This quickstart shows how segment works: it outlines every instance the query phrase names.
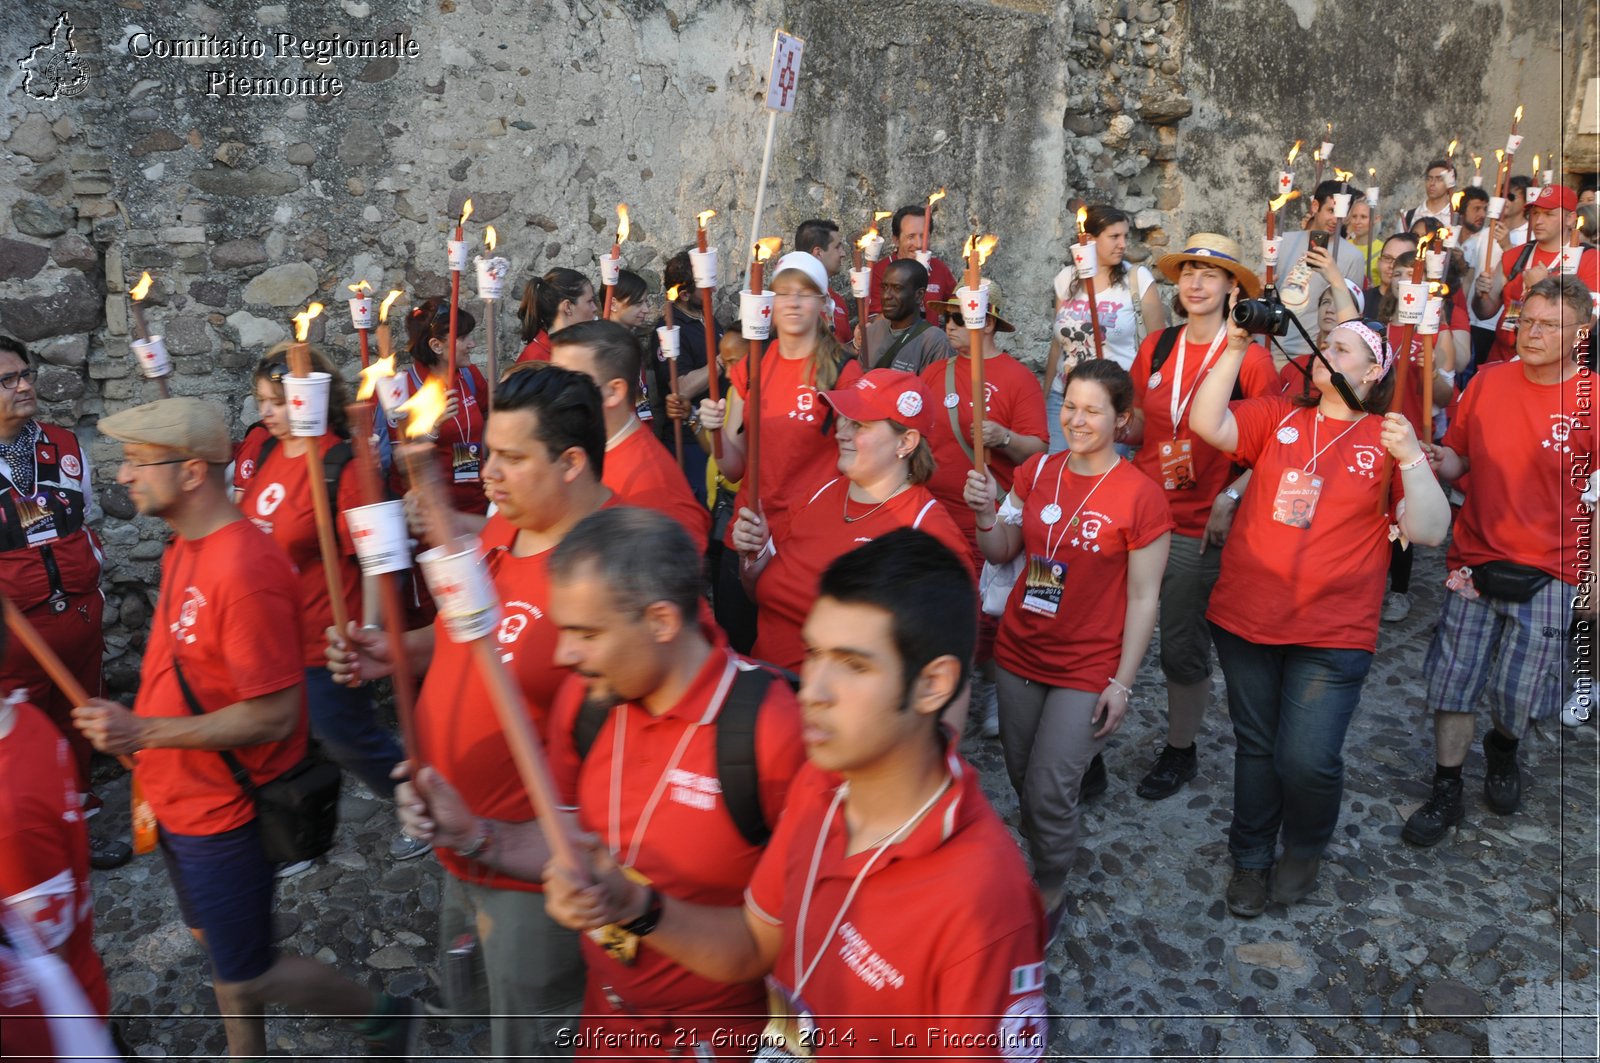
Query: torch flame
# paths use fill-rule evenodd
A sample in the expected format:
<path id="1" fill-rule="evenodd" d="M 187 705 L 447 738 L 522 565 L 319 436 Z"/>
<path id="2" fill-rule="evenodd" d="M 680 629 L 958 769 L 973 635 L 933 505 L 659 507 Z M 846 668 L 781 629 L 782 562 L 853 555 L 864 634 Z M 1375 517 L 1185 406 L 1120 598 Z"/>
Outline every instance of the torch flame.
<path id="1" fill-rule="evenodd" d="M 704 229 L 708 220 L 716 215 L 716 210 L 705 210 L 696 215 L 697 225 L 699 229 Z"/>
<path id="2" fill-rule="evenodd" d="M 397 411 L 409 415 L 405 433 L 408 438 L 416 438 L 430 434 L 443 415 L 447 405 L 446 389 L 440 379 L 435 376 L 422 385 Z"/>
<path id="3" fill-rule="evenodd" d="M 873 215 L 873 223 L 875 228 L 878 222 L 888 218 L 892 218 L 894 212 L 890 211 L 875 211 Z"/>
<path id="4" fill-rule="evenodd" d="M 1514 122 L 1519 123 L 1523 115 L 1524 111 L 1523 105 L 1519 104 L 1514 115 Z"/>
<path id="5" fill-rule="evenodd" d="M 372 397 L 375 391 L 379 380 L 394 375 L 395 365 L 395 359 L 393 355 L 374 361 L 371 365 L 360 371 L 360 383 L 357 395 L 357 401 L 364 401 Z"/>
<path id="6" fill-rule="evenodd" d="M 627 239 L 630 231 L 629 213 L 627 204 L 619 203 L 617 207 L 617 213 L 619 221 L 617 231 L 617 243 L 622 243 Z"/>
<path id="7" fill-rule="evenodd" d="M 1076 221 L 1077 229 L 1080 234 L 1084 232 L 1087 212 L 1086 207 L 1080 207 L 1076 215 Z"/>
<path id="8" fill-rule="evenodd" d="M 1280 210 L 1287 203 L 1300 196 L 1299 190 L 1292 190 L 1271 200 L 1269 206 L 1271 211 L 1275 213 Z"/>
<path id="9" fill-rule="evenodd" d="M 1453 138 L 1449 143 L 1446 154 L 1448 158 L 1453 158 L 1458 146 L 1458 139 Z"/>
<path id="10" fill-rule="evenodd" d="M 1575 232 L 1581 232 L 1584 228 L 1585 219 L 1583 215 L 1579 213 L 1575 225 Z"/>
<path id="11" fill-rule="evenodd" d="M 666 290 L 666 298 L 669 303 L 675 303 L 679 294 L 680 286 L 676 285 Z"/>
<path id="12" fill-rule="evenodd" d="M 1313 161 L 1318 162 L 1324 161 L 1319 147 L 1313 151 Z"/>
<path id="13" fill-rule="evenodd" d="M 1540 155 L 1536 152 L 1533 157 L 1532 170 L 1537 175 L 1541 169 L 1540 164 Z"/>
<path id="14" fill-rule="evenodd" d="M 1292 166 L 1298 154 L 1302 144 L 1302 140 L 1296 140 L 1293 146 L 1287 154 L 1286 164 Z"/>
<path id="15" fill-rule="evenodd" d="M 153 281 L 149 272 L 144 272 L 139 282 L 129 293 L 131 298 L 136 301 L 143 300 L 148 293 Z"/>
<path id="16" fill-rule="evenodd" d="M 1447 227 L 1440 227 L 1429 239 L 1430 250 L 1437 245 L 1441 246 L 1451 237 L 1451 230 Z"/>
<path id="17" fill-rule="evenodd" d="M 1431 282 L 1429 285 L 1429 296 L 1442 297 L 1448 294 L 1449 290 L 1448 286 L 1442 282 Z"/>
<path id="18" fill-rule="evenodd" d="M 1474 164 L 1475 170 L 1480 170 L 1483 158 L 1481 155 L 1473 155 L 1472 157 Z"/>
<path id="19" fill-rule="evenodd" d="M 977 245 L 980 267 L 984 264 L 993 252 L 998 243 L 998 237 L 990 234 L 979 239 Z"/>
<path id="20" fill-rule="evenodd" d="M 1375 167 L 1369 167 L 1369 179 L 1375 180 L 1375 176 L 1376 172 Z"/>
<path id="21" fill-rule="evenodd" d="M 755 246 L 755 256 L 757 262 L 766 263 L 778 250 L 782 243 L 781 237 L 771 237 L 758 240 Z"/>
<path id="22" fill-rule="evenodd" d="M 1497 163 L 1503 163 L 1505 156 L 1503 149 L 1495 148 L 1495 154 Z"/>
<path id="23" fill-rule="evenodd" d="M 371 291 L 371 287 L 367 281 L 363 280 L 355 284 L 347 285 L 347 288 L 353 293 L 355 298 L 360 298 L 364 297 L 366 293 Z"/>
<path id="24" fill-rule="evenodd" d="M 495 249 L 497 245 L 497 235 L 493 224 L 486 226 L 485 239 L 485 246 L 487 251 L 492 253 Z"/>
<path id="25" fill-rule="evenodd" d="M 1464 197 L 1464 190 L 1453 193 L 1451 200 L 1451 205 L 1452 211 L 1459 212 L 1461 202 Z"/>
<path id="26" fill-rule="evenodd" d="M 323 312 L 323 307 L 322 303 L 312 302 L 304 312 L 293 317 L 297 342 L 305 342 L 311 322 Z"/>
<path id="27" fill-rule="evenodd" d="M 929 196 L 927 202 L 929 209 L 936 202 L 946 197 L 946 189 L 942 187 L 937 191 Z"/>
<path id="28" fill-rule="evenodd" d="M 471 198 L 464 201 L 462 213 L 458 222 L 458 227 L 464 226 L 466 222 L 471 215 L 473 210 Z"/>
<path id="29" fill-rule="evenodd" d="M 1341 170 L 1336 168 L 1335 171 L 1335 178 L 1340 181 L 1347 183 L 1350 178 L 1354 176 L 1353 172 Z"/>
<path id="30" fill-rule="evenodd" d="M 855 245 L 858 249 L 864 249 L 871 242 L 879 236 L 877 228 L 873 227 L 868 229 L 857 241 Z"/>
<path id="31" fill-rule="evenodd" d="M 402 294 L 402 290 L 391 290 L 381 303 L 379 317 L 381 322 L 386 322 L 388 312 L 390 307 Z"/>

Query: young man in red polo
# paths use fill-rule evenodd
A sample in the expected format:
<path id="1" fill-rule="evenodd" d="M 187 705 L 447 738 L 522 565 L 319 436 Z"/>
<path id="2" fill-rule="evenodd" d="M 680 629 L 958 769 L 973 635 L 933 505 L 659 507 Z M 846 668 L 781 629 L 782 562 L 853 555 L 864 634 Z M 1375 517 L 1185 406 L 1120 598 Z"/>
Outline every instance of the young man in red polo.
<path id="1" fill-rule="evenodd" d="M 766 977 L 773 1015 L 761 1040 L 802 1056 L 968 1056 L 1037 1060 L 1047 1046 L 1042 909 L 1019 852 L 939 718 L 964 686 L 975 641 L 976 601 L 965 563 L 928 534 L 907 528 L 888 534 L 834 561 L 822 578 L 819 598 L 805 628 L 807 654 L 800 697 L 808 764 L 795 779 L 782 819 L 757 867 L 742 908 L 698 902 L 620 875 L 605 846 L 591 846 L 595 887 L 580 888 L 555 864 L 545 871 L 551 912 L 569 925 L 590 928 L 619 923 L 654 949 L 707 978 L 734 983 Z"/>
<path id="2" fill-rule="evenodd" d="M 1488 362 L 1510 361 L 1517 353 L 1517 327 L 1526 293 L 1547 278 L 1564 276 L 1563 261 L 1576 219 L 1576 193 L 1564 186 L 1547 184 L 1527 206 L 1528 243 L 1503 253 L 1499 269 L 1480 273 L 1474 285 L 1472 310 L 1481 320 L 1491 318 L 1503 309 Z M 1600 253 L 1591 247 L 1581 251 L 1576 276 L 1590 291 L 1600 290 Z"/>
<path id="3" fill-rule="evenodd" d="M 872 266 L 870 281 L 869 315 L 874 317 L 883 312 L 882 300 L 884 277 L 892 261 L 916 260 L 916 253 L 922 248 L 926 225 L 927 207 L 907 204 L 898 209 L 891 218 L 891 232 L 895 242 L 895 251 L 892 257 L 881 259 Z M 936 256 L 930 256 L 925 266 L 929 274 L 925 292 L 925 319 L 936 327 L 942 322 L 941 312 L 930 304 L 953 297 L 957 283 L 949 266 Z"/>

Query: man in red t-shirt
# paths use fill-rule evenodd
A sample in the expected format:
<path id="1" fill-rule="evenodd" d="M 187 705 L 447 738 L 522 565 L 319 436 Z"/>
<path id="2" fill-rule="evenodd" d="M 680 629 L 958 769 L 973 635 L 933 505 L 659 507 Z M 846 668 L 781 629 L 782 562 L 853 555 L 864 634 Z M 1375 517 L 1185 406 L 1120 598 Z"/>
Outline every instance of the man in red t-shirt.
<path id="1" fill-rule="evenodd" d="M 1581 497 L 1594 476 L 1596 433 L 1593 415 L 1596 375 L 1581 363 L 1579 332 L 1592 323 L 1591 291 L 1572 277 L 1549 277 L 1529 289 L 1516 335 L 1518 363 L 1483 366 L 1463 396 L 1442 446 L 1424 446 L 1441 479 L 1456 482 L 1470 472 L 1446 561 L 1450 573 L 1441 616 L 1423 666 L 1434 723 L 1436 766 L 1431 799 L 1408 819 L 1401 836 L 1416 846 L 1436 845 L 1464 815 L 1461 769 L 1474 735 L 1476 704 L 1486 694 L 1492 726 L 1483 739 L 1486 802 L 1493 813 L 1509 816 L 1521 805 L 1521 778 L 1515 752 L 1529 720 L 1557 713 L 1568 682 L 1566 639 L 1577 599 L 1593 614 L 1592 544 L 1599 541 L 1594 510 Z"/>
<path id="2" fill-rule="evenodd" d="M 891 222 L 891 229 L 895 242 L 895 251 L 890 257 L 882 259 L 872 265 L 869 304 L 869 314 L 875 318 L 882 311 L 882 287 L 884 275 L 891 262 L 906 259 L 915 259 L 922 248 L 926 229 L 925 220 L 927 207 L 909 204 L 896 211 Z M 925 316 L 930 324 L 938 325 L 941 321 L 940 312 L 930 304 L 952 297 L 957 287 L 956 278 L 948 266 L 938 257 L 930 255 L 925 266 L 929 277 L 925 292 L 926 306 Z"/>
<path id="3" fill-rule="evenodd" d="M 547 362 L 528 362 L 509 372 L 498 385 L 485 433 L 484 486 L 496 509 L 479 532 L 479 546 L 501 605 L 494 643 L 541 736 L 548 730 L 549 713 L 568 670 L 552 660 L 558 635 L 550 616 L 549 561 L 553 550 L 577 523 L 616 499 L 602 481 L 606 435 L 599 391 L 589 377 Z M 441 955 L 475 933 L 479 945 L 468 961 L 487 983 L 491 1056 L 508 1058 L 559 1054 L 582 998 L 582 968 L 577 937 L 547 917 L 541 885 L 503 873 L 485 860 L 495 843 L 488 835 L 461 846 L 434 847 L 446 871 L 439 922 Z M 453 642 L 441 617 L 429 628 L 407 632 L 403 649 L 425 675 L 416 706 L 417 749 L 408 752 L 455 785 L 471 814 L 488 822 L 533 823 L 535 815 L 469 643 Z M 385 634 L 357 629 L 353 621 L 344 644 L 329 647 L 329 668 L 345 682 L 387 675 L 391 649 Z M 458 1010 L 486 1010 L 474 1001 L 454 996 L 446 1002 Z"/>
<path id="4" fill-rule="evenodd" d="M 413 1002 L 374 993 L 319 961 L 275 952 L 272 922 L 274 871 L 262 846 L 253 802 L 239 786 L 222 754 L 227 751 L 258 786 L 296 766 L 305 756 L 308 725 L 304 691 L 300 607 L 294 568 L 282 549 L 248 522 L 230 500 L 225 472 L 233 448 L 218 405 L 189 397 L 163 399 L 100 419 L 99 432 L 125 445 L 118 476 L 141 515 L 161 517 L 176 533 L 165 557 L 158 610 L 145 648 L 138 697 L 133 711 L 99 697 L 74 710 L 74 722 L 104 754 L 137 757 L 136 777 L 159 822 L 161 846 L 184 918 L 211 958 L 214 989 L 232 1057 L 265 1056 L 264 1004 L 277 1003 L 302 1011 L 365 1017 L 358 1028 L 378 1052 L 406 1054 L 418 1027 Z"/>
<path id="5" fill-rule="evenodd" d="M 650 432 L 636 414 L 637 387 L 641 361 L 640 345 L 629 330 L 614 322 L 596 320 L 571 326 L 551 335 L 552 363 L 588 376 L 600 390 L 606 433 L 606 452 L 603 482 L 623 503 L 656 510 L 678 522 L 692 537 L 697 557 L 704 555 L 710 528 L 710 511 L 691 493 L 687 481 L 668 449 Z"/>
<path id="6" fill-rule="evenodd" d="M 618 506 L 586 518 L 558 545 L 551 558 L 551 615 L 560 632 L 556 661 L 575 670 L 559 692 L 546 744 L 556 789 L 579 822 L 615 858 L 665 892 L 694 903 L 737 907 L 804 757 L 798 707 L 786 682 L 729 651 L 717 629 L 702 624 L 701 569 L 680 527 L 655 512 Z M 655 951 L 649 943 L 613 930 L 611 943 L 583 940 L 587 972 L 584 1023 L 577 1040 L 580 1056 L 662 1054 L 671 1049 L 744 1058 L 766 1019 L 766 991 L 758 979 L 724 986 L 697 975 Z M 498 870 L 537 882 L 548 860 L 548 849 L 536 823 L 478 823 L 435 769 L 421 775 L 407 815 L 411 830 L 442 845 L 465 844 L 487 831 L 494 839 L 480 859 Z"/>
<path id="7" fill-rule="evenodd" d="M 808 764 L 797 775 L 781 819 L 739 907 L 696 902 L 623 876 L 604 847 L 591 849 L 596 886 L 581 889 L 555 864 L 546 872 L 551 906 L 572 926 L 624 925 L 653 949 L 707 978 L 737 984 L 766 976 L 773 1012 L 764 1037 L 783 1037 L 796 1056 L 956 1055 L 1025 1060 L 1039 1059 L 1048 1041 L 1043 968 L 1044 922 L 1040 901 L 1009 832 L 983 796 L 976 773 L 955 751 L 955 737 L 936 723 L 964 687 L 975 642 L 976 596 L 964 561 L 924 532 L 902 528 L 837 559 L 822 578 L 819 599 L 804 628 L 808 650 L 801 693 Z"/>
<path id="8" fill-rule="evenodd" d="M 1516 332 L 1525 294 L 1546 278 L 1566 274 L 1564 261 L 1575 224 L 1577 204 L 1575 192 L 1564 186 L 1547 184 L 1527 206 L 1529 240 L 1525 246 L 1504 252 L 1499 269 L 1480 273 L 1474 286 L 1472 311 L 1481 319 L 1491 318 L 1504 307 L 1488 362 L 1510 360 L 1518 351 Z M 1576 275 L 1591 291 L 1600 290 L 1600 253 L 1591 247 L 1580 251 Z"/>
<path id="9" fill-rule="evenodd" d="M 843 267 L 846 257 L 847 248 L 840 235 L 838 224 L 832 220 L 814 219 L 803 222 L 797 229 L 794 244 L 794 250 L 810 253 L 822 263 L 828 277 L 835 277 Z M 831 324 L 835 337 L 841 345 L 850 345 L 853 334 L 846 302 L 830 289 L 822 314 Z"/>

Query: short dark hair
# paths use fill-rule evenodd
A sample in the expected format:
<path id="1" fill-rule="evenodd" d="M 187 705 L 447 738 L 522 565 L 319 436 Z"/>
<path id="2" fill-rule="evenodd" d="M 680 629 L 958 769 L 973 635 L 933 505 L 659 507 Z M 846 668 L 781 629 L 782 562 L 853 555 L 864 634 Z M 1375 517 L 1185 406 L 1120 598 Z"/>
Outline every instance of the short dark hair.
<path id="1" fill-rule="evenodd" d="M 1313 203 L 1319 206 L 1329 201 L 1332 196 L 1339 193 L 1344 183 L 1336 179 L 1326 179 L 1317 185 L 1313 194 Z"/>
<path id="2" fill-rule="evenodd" d="M 1402 231 L 1391 234 L 1383 239 L 1383 245 L 1396 240 L 1410 244 L 1415 249 L 1420 243 L 1419 237 L 1415 234 L 1409 231 Z"/>
<path id="3" fill-rule="evenodd" d="M 1441 168 L 1451 172 L 1456 168 L 1450 160 L 1443 158 L 1436 158 L 1428 163 L 1424 170 L 1425 174 L 1430 170 Z"/>
<path id="4" fill-rule="evenodd" d="M 1106 390 L 1116 414 L 1121 415 L 1131 412 L 1133 400 L 1133 387 L 1130 374 L 1111 358 L 1088 359 L 1078 363 L 1068 375 L 1065 382 L 1067 386 L 1078 380 L 1097 382 Z"/>
<path id="5" fill-rule="evenodd" d="M 892 637 L 901 662 L 907 700 L 923 667 L 942 656 L 954 656 L 961 664 L 961 687 L 967 678 L 977 639 L 977 603 L 974 582 L 966 564 L 931 534 L 917 529 L 901 527 L 835 559 L 820 577 L 819 595 L 844 603 L 877 607 L 890 615 Z"/>
<path id="6" fill-rule="evenodd" d="M 558 331 L 550 336 L 550 347 L 581 346 L 591 350 L 597 375 L 602 382 L 620 378 L 628 383 L 630 399 L 636 395 L 642 360 L 638 341 L 631 331 L 619 323 L 597 319 L 572 325 Z"/>
<path id="7" fill-rule="evenodd" d="M 544 362 L 532 361 L 518 364 L 499 382 L 494 391 L 491 415 L 527 409 L 537 414 L 535 438 L 544 445 L 552 462 L 569 448 L 578 447 L 584 451 L 597 481 L 603 477 L 606 432 L 599 389 L 587 375 Z"/>
<path id="8" fill-rule="evenodd" d="M 1488 192 L 1480 186 L 1469 186 L 1461 191 L 1461 202 L 1463 205 L 1467 203 L 1481 201 L 1487 203 L 1490 197 Z"/>
<path id="9" fill-rule="evenodd" d="M 831 242 L 830 235 L 839 232 L 839 227 L 836 222 L 824 219 L 812 219 L 804 222 L 797 228 L 794 243 L 795 250 L 816 254 L 815 249 L 826 249 Z"/>
<path id="10" fill-rule="evenodd" d="M 926 211 L 923 205 L 907 205 L 899 208 L 894 212 L 891 221 L 891 231 L 893 236 L 898 237 L 901 232 L 903 218 L 910 216 L 924 217 Z"/>
<path id="11" fill-rule="evenodd" d="M 1509 179 L 1507 183 L 1508 191 L 1508 199 L 1510 191 L 1521 190 L 1525 192 L 1532 186 L 1532 178 L 1526 174 L 1514 174 Z"/>
<path id="12" fill-rule="evenodd" d="M 450 304 L 448 298 L 426 300 L 414 306 L 406 316 L 405 323 L 409 352 L 413 360 L 429 367 L 439 365 L 440 358 L 431 348 L 431 340 L 447 341 L 449 334 Z M 457 304 L 457 338 L 470 334 L 475 326 L 475 316 Z M 446 382 L 447 387 L 454 386 L 453 382 Z"/>
<path id="13" fill-rule="evenodd" d="M 910 258 L 894 259 L 887 265 L 885 276 L 889 270 L 897 270 L 907 275 L 905 278 L 915 290 L 925 290 L 929 283 L 929 272 L 920 262 Z"/>
<path id="14" fill-rule="evenodd" d="M 620 610 L 637 615 L 654 602 L 665 601 L 677 608 L 688 627 L 697 625 L 703 584 L 702 560 L 691 537 L 677 521 L 655 511 L 632 506 L 612 506 L 593 513 L 574 526 L 551 553 L 548 565 L 551 580 L 571 581 L 583 566 L 592 564 Z"/>
<path id="15" fill-rule="evenodd" d="M 14 354 L 22 360 L 25 365 L 31 364 L 31 359 L 28 349 L 23 343 L 8 335 L 0 334 L 0 350 Z"/>
<path id="16" fill-rule="evenodd" d="M 692 264 L 689 253 L 690 248 L 686 247 L 668 260 L 663 270 L 663 286 L 665 291 L 675 287 L 680 288 L 680 297 L 695 287 L 692 269 Z"/>
<path id="17" fill-rule="evenodd" d="M 642 276 L 629 270 L 620 269 L 617 282 L 612 289 L 612 301 L 632 305 L 636 305 L 643 301 L 648 291 L 647 283 Z"/>

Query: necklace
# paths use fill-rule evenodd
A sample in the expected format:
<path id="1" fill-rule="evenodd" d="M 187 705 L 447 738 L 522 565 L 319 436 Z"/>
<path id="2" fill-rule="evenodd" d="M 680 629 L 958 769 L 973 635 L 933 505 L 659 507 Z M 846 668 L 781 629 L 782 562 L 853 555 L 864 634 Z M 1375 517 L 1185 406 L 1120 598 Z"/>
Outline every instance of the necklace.
<path id="1" fill-rule="evenodd" d="M 890 495 L 876 505 L 872 509 L 861 515 L 852 517 L 848 511 L 850 500 L 848 483 L 845 491 L 842 510 L 844 524 L 852 524 L 868 518 L 909 487 L 909 481 L 898 486 Z"/>

